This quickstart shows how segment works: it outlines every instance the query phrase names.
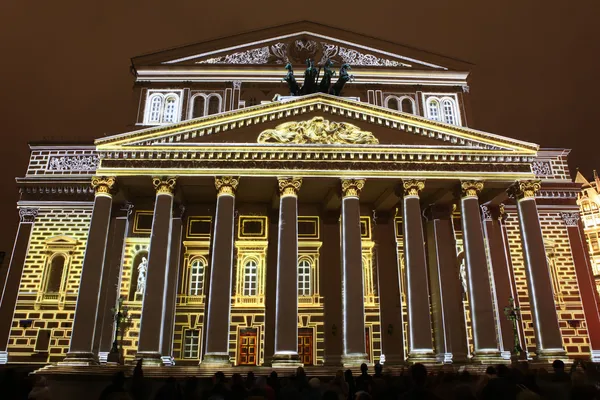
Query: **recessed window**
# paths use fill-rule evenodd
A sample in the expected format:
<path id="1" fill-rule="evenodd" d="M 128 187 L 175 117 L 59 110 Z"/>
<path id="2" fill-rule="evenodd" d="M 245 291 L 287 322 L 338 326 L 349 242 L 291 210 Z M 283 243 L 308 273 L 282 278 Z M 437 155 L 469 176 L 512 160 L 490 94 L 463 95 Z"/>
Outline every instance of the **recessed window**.
<path id="1" fill-rule="evenodd" d="M 384 106 L 390 109 L 412 114 L 414 114 L 415 110 L 415 106 L 414 101 L 411 97 L 407 96 L 403 96 L 399 97 L 395 95 L 391 95 L 386 97 L 384 101 Z"/>
<path id="2" fill-rule="evenodd" d="M 460 125 L 460 121 L 456 98 L 446 96 L 438 98 L 438 97 L 433 96 L 426 99 L 426 108 L 427 118 L 444 123 L 456 125 Z"/>
<path id="3" fill-rule="evenodd" d="M 62 283 L 66 260 L 65 256 L 60 254 L 53 257 L 50 262 L 45 293 L 59 293 L 61 290 Z"/>
<path id="4" fill-rule="evenodd" d="M 191 118 L 197 118 L 209 115 L 213 115 L 222 112 L 223 107 L 222 102 L 222 96 L 216 93 L 212 93 L 208 94 L 200 93 L 201 94 L 196 94 L 192 97 L 191 108 L 189 114 Z"/>
<path id="5" fill-rule="evenodd" d="M 244 266 L 244 276 L 243 283 L 244 281 L 243 292 L 243 296 L 257 296 L 257 283 L 258 279 L 257 272 L 258 266 L 256 260 L 248 260 Z"/>
<path id="6" fill-rule="evenodd" d="M 184 345 L 183 358 L 188 359 L 198 359 L 199 355 L 200 331 L 195 329 L 190 329 L 185 331 L 184 336 Z"/>
<path id="7" fill-rule="evenodd" d="M 298 296 L 311 296 L 311 272 L 312 266 L 310 261 L 306 259 L 302 259 L 298 265 Z"/>
<path id="8" fill-rule="evenodd" d="M 190 280 L 189 295 L 194 296 L 198 296 L 203 294 L 203 286 L 204 278 L 205 264 L 204 260 L 200 259 L 194 259 L 191 264 L 190 269 Z"/>
<path id="9" fill-rule="evenodd" d="M 149 92 L 144 119 L 144 124 L 165 124 L 179 122 L 180 108 L 180 95 L 177 93 Z"/>

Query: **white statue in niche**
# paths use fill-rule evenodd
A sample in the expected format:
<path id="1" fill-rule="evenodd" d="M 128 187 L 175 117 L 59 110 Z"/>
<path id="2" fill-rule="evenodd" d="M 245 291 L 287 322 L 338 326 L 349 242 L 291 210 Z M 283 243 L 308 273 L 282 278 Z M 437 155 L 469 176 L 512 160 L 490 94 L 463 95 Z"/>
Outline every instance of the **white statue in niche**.
<path id="1" fill-rule="evenodd" d="M 138 270 L 137 285 L 136 293 L 140 293 L 143 294 L 145 290 L 146 283 L 147 267 L 147 258 L 142 256 L 142 260 L 138 266 Z"/>
<path id="2" fill-rule="evenodd" d="M 464 259 L 461 263 L 459 273 L 460 273 L 460 277 L 463 288 L 463 290 L 465 294 L 468 293 L 467 290 L 467 282 L 466 263 Z"/>

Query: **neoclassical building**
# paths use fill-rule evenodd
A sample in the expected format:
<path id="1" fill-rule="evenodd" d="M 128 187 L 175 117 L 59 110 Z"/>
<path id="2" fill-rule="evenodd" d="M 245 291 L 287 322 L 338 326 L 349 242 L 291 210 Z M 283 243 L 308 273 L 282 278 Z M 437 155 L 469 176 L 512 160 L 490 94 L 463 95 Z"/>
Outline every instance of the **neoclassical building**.
<path id="1" fill-rule="evenodd" d="M 600 355 L 600 324 L 596 291 L 577 203 L 580 184 L 571 182 L 567 161 L 569 150 L 545 148 L 520 140 L 518 123 L 510 138 L 470 128 L 468 63 L 312 23 L 296 23 L 137 57 L 132 62 L 137 102 L 132 114 L 135 130 L 98 139 L 88 145 L 32 145 L 28 170 L 18 179 L 20 220 L 0 309 L 0 363 L 92 365 L 109 361 L 115 334 L 115 308 L 126 310 L 117 333 L 125 363 L 141 358 L 153 365 L 247 366 L 342 365 L 382 362 L 481 363 L 509 361 L 516 344 L 525 350 L 521 356 L 539 360 L 584 356 L 597 361 Z M 306 60 L 312 60 L 319 78 L 309 87 L 312 71 L 305 74 Z M 504 314 L 513 301 L 521 317 L 513 321 Z M 298 90 L 281 79 L 293 68 Z M 331 60 L 336 75 L 322 83 Z"/>

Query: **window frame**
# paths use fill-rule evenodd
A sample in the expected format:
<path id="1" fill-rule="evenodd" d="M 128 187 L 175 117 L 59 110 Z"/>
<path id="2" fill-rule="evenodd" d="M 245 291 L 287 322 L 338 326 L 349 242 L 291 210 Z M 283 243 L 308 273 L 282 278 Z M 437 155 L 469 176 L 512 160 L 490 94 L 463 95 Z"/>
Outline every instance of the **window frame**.
<path id="1" fill-rule="evenodd" d="M 406 95 L 387 95 L 384 100 L 384 107 L 392 110 L 402 112 L 402 104 L 404 100 L 409 100 L 411 104 L 412 108 L 412 113 L 408 113 L 406 114 L 417 115 L 417 111 L 416 102 L 414 98 L 410 96 Z M 389 107 L 389 101 L 393 99 L 396 100 L 398 107 L 397 109 Z"/>
<path id="2" fill-rule="evenodd" d="M 219 104 L 219 111 L 215 114 L 209 114 L 212 115 L 216 115 L 224 112 L 223 100 L 223 96 L 219 93 L 211 92 L 213 93 L 207 93 L 201 92 L 203 93 L 196 93 L 191 96 L 190 101 L 188 108 L 188 119 L 201 118 L 209 116 L 208 110 L 210 99 L 214 97 L 218 98 Z M 204 97 L 203 111 L 201 116 L 194 117 L 195 105 L 195 99 L 198 97 Z"/>
<path id="3" fill-rule="evenodd" d="M 312 296 L 314 292 L 313 289 L 313 280 L 312 276 L 313 266 L 313 262 L 307 257 L 303 257 L 299 259 L 298 264 L 297 270 L 298 274 L 298 296 L 304 297 L 308 297 Z M 307 264 L 302 268 L 307 269 L 308 272 L 301 273 L 300 269 L 303 262 Z M 302 281 L 303 285 L 302 292 L 300 287 L 301 281 L 300 277 L 303 276 L 309 278 Z M 308 287 L 306 287 L 306 282 L 308 282 Z"/>
<path id="4" fill-rule="evenodd" d="M 190 260 L 189 267 L 189 281 L 187 289 L 187 294 L 190 296 L 200 296 L 204 295 L 204 282 L 206 274 L 206 270 L 208 263 L 204 257 L 195 257 Z M 194 265 L 195 261 L 201 263 L 201 274 L 194 273 Z M 195 281 L 194 278 L 200 276 L 200 282 Z M 196 293 L 193 293 L 193 287 L 196 283 Z M 198 293 L 198 288 L 200 289 Z"/>
<path id="5" fill-rule="evenodd" d="M 259 287 L 258 289 L 259 281 L 258 277 L 259 269 L 259 261 L 254 258 L 247 258 L 243 263 L 242 286 L 242 295 L 245 297 L 254 297 L 258 296 L 259 292 Z M 255 271 L 252 273 L 248 273 L 248 268 L 250 263 L 254 263 L 253 267 Z M 254 277 L 254 288 L 250 287 L 252 283 L 251 277 Z M 250 285 L 247 290 L 246 286 L 247 281 Z"/>
<path id="6" fill-rule="evenodd" d="M 148 89 L 146 95 L 146 100 L 144 104 L 144 108 L 143 125 L 154 126 L 171 124 L 180 122 L 182 118 L 183 89 Z M 151 101 L 157 97 L 161 98 L 161 103 L 159 119 L 156 121 L 150 119 L 151 111 Z M 164 120 L 167 103 L 165 102 L 171 97 L 175 97 L 175 104 L 173 117 L 173 121 L 169 121 L 167 122 Z"/>
<path id="7" fill-rule="evenodd" d="M 191 328 L 189 329 L 185 329 L 183 333 L 182 347 L 181 350 L 182 359 L 191 360 L 199 359 L 201 354 L 201 329 L 195 329 Z M 196 343 L 188 344 L 187 340 L 188 338 L 197 339 Z M 195 345 L 197 353 L 195 356 L 193 353 Z M 193 334 L 190 336 L 188 336 L 188 332 Z M 196 337 L 193 333 L 197 333 Z M 190 347 L 189 352 L 188 351 L 188 346 Z"/>
<path id="8" fill-rule="evenodd" d="M 422 99 L 424 106 L 424 116 L 430 120 L 456 126 L 463 126 L 462 117 L 457 94 L 453 93 L 422 93 Z M 455 120 L 452 124 L 450 121 L 449 123 L 444 111 L 444 101 L 448 101 L 451 103 L 454 115 L 453 116 Z M 430 102 L 437 99 L 438 105 L 439 119 L 432 119 L 430 112 Z"/>

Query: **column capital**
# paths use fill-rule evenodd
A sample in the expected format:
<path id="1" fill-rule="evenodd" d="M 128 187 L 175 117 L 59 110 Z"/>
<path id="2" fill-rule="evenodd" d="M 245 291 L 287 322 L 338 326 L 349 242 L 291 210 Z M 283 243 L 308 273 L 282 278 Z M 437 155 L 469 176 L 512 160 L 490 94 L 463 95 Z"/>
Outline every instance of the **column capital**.
<path id="1" fill-rule="evenodd" d="M 504 207 L 503 203 L 499 204 L 486 204 L 480 205 L 482 215 L 482 219 L 488 221 L 497 219 L 501 221 L 505 221 L 507 217 Z"/>
<path id="2" fill-rule="evenodd" d="M 112 196 L 111 193 L 116 183 L 116 177 L 112 176 L 94 176 L 91 181 L 91 185 L 95 192 L 95 195 L 101 195 Z"/>
<path id="3" fill-rule="evenodd" d="M 36 208 L 20 208 L 19 211 L 20 222 L 26 222 L 33 223 L 38 214 L 38 209 Z"/>
<path id="4" fill-rule="evenodd" d="M 239 177 L 227 176 L 216 176 L 215 179 L 215 186 L 217 190 L 217 196 L 226 195 L 234 196 L 238 186 L 239 182 Z"/>
<path id="5" fill-rule="evenodd" d="M 129 202 L 126 202 L 120 206 L 119 209 L 120 211 L 124 212 L 127 217 L 129 217 L 132 213 L 134 209 L 135 208 L 133 203 Z"/>
<path id="6" fill-rule="evenodd" d="M 560 214 L 566 226 L 573 226 L 577 227 L 579 225 L 580 213 L 578 212 L 561 212 Z"/>
<path id="7" fill-rule="evenodd" d="M 461 193 L 462 197 L 477 197 L 479 193 L 483 190 L 484 184 L 482 181 L 470 180 L 468 181 L 461 181 Z"/>
<path id="8" fill-rule="evenodd" d="M 342 179 L 341 183 L 342 187 L 342 194 L 344 198 L 349 197 L 359 197 L 361 192 L 364 187 L 366 180 L 364 179 Z"/>
<path id="9" fill-rule="evenodd" d="M 402 181 L 402 185 L 404 192 L 404 196 L 419 196 L 420 192 L 424 189 L 425 185 L 425 181 L 416 179 L 407 179 Z"/>
<path id="10" fill-rule="evenodd" d="M 297 196 L 300 188 L 302 184 L 302 178 L 298 177 L 279 177 L 278 180 L 279 193 L 281 197 L 286 196 Z"/>
<path id="11" fill-rule="evenodd" d="M 152 182 L 157 194 L 167 194 L 172 195 L 175 189 L 177 177 L 153 177 Z"/>
<path id="12" fill-rule="evenodd" d="M 508 188 L 507 192 L 510 197 L 516 200 L 519 200 L 529 198 L 535 198 L 535 194 L 541 187 L 541 180 L 523 180 L 521 181 L 517 181 L 512 185 Z"/>

